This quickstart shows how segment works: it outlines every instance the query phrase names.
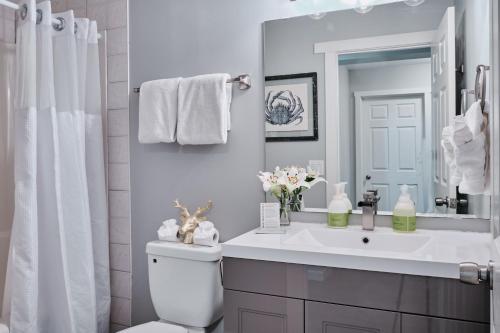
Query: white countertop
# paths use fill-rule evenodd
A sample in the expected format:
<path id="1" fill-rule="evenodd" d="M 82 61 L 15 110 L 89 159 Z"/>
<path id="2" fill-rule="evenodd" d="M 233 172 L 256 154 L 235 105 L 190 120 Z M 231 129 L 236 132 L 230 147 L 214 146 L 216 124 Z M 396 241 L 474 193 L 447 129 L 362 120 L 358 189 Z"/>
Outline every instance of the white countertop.
<path id="1" fill-rule="evenodd" d="M 222 246 L 222 256 L 229 257 L 341 268 L 459 279 L 459 263 L 464 262 L 473 262 L 483 265 L 487 264 L 490 258 L 491 237 L 489 233 L 466 232 L 460 231 L 422 230 L 407 234 L 395 233 L 391 228 L 379 227 L 372 231 L 364 231 L 358 226 L 351 226 L 345 229 L 331 229 L 324 224 L 292 222 L 291 226 L 286 228 L 286 234 L 256 234 L 254 230 L 227 241 Z M 368 243 L 362 242 L 365 237 L 369 239 Z"/>

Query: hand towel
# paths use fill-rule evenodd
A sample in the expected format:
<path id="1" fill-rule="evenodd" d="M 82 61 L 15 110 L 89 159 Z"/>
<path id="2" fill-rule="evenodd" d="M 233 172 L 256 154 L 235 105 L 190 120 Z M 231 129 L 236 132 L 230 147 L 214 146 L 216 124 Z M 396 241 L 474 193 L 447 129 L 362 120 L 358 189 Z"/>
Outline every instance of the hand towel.
<path id="1" fill-rule="evenodd" d="M 484 133 L 480 133 L 478 136 L 468 143 L 458 146 L 455 152 L 457 165 L 459 165 L 462 172 L 462 179 L 459 185 L 459 192 L 472 195 L 483 194 L 485 189 L 486 174 L 485 161 L 486 163 L 485 138 Z"/>
<path id="2" fill-rule="evenodd" d="M 465 122 L 467 126 L 471 132 L 472 136 L 475 137 L 479 135 L 483 129 L 484 120 L 483 117 L 483 113 L 481 109 L 481 101 L 475 101 L 467 111 L 464 117 Z"/>
<path id="3" fill-rule="evenodd" d="M 157 230 L 159 240 L 166 241 L 175 242 L 179 241 L 178 237 L 178 233 L 179 227 L 176 220 L 174 219 L 170 219 L 163 222 L 161 227 Z"/>
<path id="4" fill-rule="evenodd" d="M 170 143 L 176 141 L 176 133 L 178 109 L 178 89 L 181 78 L 175 78 L 171 79 L 165 79 L 145 82 L 140 86 L 139 109 L 139 132 L 138 134 L 139 142 L 144 144 L 153 143 L 161 143 L 159 142 Z"/>
<path id="5" fill-rule="evenodd" d="M 177 141 L 182 145 L 223 144 L 227 143 L 227 133 L 230 129 L 230 109 L 232 89 L 232 85 L 226 82 L 230 78 L 229 74 L 208 74 L 182 79 L 179 85 L 179 101 L 177 127 Z"/>
<path id="6" fill-rule="evenodd" d="M 455 146 L 452 139 L 453 131 L 453 126 L 448 126 L 443 128 L 442 135 L 441 145 L 443 149 L 445 162 L 450 168 L 450 183 L 453 185 L 458 185 L 462 179 L 462 175 L 461 172 L 457 166 L 455 156 Z"/>
<path id="7" fill-rule="evenodd" d="M 474 102 L 464 116 L 458 116 L 454 118 L 450 126 L 443 128 L 441 144 L 443 148 L 445 163 L 450 167 L 450 183 L 453 185 L 458 185 L 461 193 L 473 195 L 479 194 L 483 194 L 487 188 L 488 170 L 487 159 L 488 151 L 487 142 L 485 134 L 486 122 L 481 109 L 480 102 Z"/>
<path id="8" fill-rule="evenodd" d="M 217 246 L 219 239 L 219 233 L 211 221 L 205 221 L 200 223 L 193 233 L 193 243 L 197 245 L 208 246 Z"/>
<path id="9" fill-rule="evenodd" d="M 452 127 L 451 139 L 454 145 L 457 146 L 461 145 L 470 141 L 473 139 L 473 135 L 466 122 L 463 116 L 459 115 L 454 118 L 451 125 Z"/>

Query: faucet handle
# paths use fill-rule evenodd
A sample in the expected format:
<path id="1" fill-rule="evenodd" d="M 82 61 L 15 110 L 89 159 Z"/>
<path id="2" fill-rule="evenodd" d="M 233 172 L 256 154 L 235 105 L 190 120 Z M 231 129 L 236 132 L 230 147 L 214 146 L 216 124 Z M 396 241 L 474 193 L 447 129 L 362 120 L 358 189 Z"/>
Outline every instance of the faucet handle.
<path id="1" fill-rule="evenodd" d="M 367 190 L 363 195 L 363 199 L 365 202 L 374 203 L 378 202 L 380 199 L 380 197 L 378 197 L 378 191 L 376 190 Z"/>

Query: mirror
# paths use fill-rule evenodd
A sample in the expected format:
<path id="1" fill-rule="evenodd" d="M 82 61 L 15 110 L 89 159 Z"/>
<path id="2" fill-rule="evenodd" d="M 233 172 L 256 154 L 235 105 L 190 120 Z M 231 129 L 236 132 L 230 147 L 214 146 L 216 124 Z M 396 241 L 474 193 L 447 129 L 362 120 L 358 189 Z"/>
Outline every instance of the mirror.
<path id="1" fill-rule="evenodd" d="M 489 182 L 485 171 L 480 190 L 468 187 L 463 176 L 452 165 L 441 143 L 443 128 L 455 123 L 455 116 L 465 114 L 477 98 L 472 93 L 476 83 L 476 65 L 490 63 L 490 0 L 428 0 L 415 7 L 403 2 L 380 5 L 365 13 L 352 9 L 264 22 L 264 40 L 266 171 L 271 171 L 276 167 L 296 166 L 309 167 L 323 176 L 329 183 L 318 183 L 303 194 L 303 206 L 309 211 L 324 210 L 333 196 L 333 183 L 346 182 L 346 193 L 355 207 L 367 190 L 376 189 L 380 195 L 379 210 L 391 212 L 400 194 L 400 185 L 407 184 L 419 214 L 460 214 L 466 217 L 490 218 Z M 489 73 L 484 68 L 485 88 L 487 102 L 490 88 Z M 489 151 L 486 144 L 473 150 L 474 154 Z M 484 165 L 489 166 L 486 154 Z M 482 113 L 487 120 L 487 109 Z M 487 127 L 483 133 L 488 138 Z"/>

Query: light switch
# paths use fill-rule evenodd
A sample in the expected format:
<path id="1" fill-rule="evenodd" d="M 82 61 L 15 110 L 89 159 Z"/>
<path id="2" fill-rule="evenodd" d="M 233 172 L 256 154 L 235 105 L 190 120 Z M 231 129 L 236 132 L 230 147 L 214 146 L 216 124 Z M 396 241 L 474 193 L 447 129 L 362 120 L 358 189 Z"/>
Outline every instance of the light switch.
<path id="1" fill-rule="evenodd" d="M 323 176 L 325 173 L 325 164 L 324 160 L 309 160 L 309 168 L 315 171 L 318 175 Z"/>

